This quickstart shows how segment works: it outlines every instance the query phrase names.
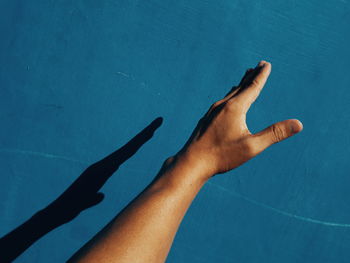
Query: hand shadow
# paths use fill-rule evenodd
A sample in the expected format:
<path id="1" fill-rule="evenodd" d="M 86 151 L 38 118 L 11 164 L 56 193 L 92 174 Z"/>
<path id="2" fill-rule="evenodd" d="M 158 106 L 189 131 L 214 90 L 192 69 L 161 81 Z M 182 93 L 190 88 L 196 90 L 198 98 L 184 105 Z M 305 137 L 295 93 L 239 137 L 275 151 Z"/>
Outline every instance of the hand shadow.
<path id="1" fill-rule="evenodd" d="M 163 119 L 159 117 L 153 121 L 127 143 L 119 149 L 97 162 L 89 166 L 61 195 L 44 209 L 39 211 L 24 223 L 0 239 L 0 262 L 11 262 L 14 260 L 39 239 L 54 229 L 72 220 L 83 211 L 101 202 L 105 196 L 99 191 L 106 182 L 119 167 L 123 163 L 136 153 L 140 147 L 150 139 L 151 139 L 156 129 L 160 128 Z"/>

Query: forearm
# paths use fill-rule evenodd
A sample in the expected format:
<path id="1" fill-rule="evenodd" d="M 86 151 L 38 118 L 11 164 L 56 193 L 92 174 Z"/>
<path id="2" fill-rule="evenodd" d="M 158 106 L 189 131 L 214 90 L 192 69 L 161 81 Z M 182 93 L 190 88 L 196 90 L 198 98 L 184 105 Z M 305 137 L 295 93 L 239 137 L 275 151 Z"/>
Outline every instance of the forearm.
<path id="1" fill-rule="evenodd" d="M 165 260 L 179 225 L 188 208 L 198 192 L 204 184 L 212 175 L 229 171 L 243 164 L 273 144 L 283 140 L 301 131 L 303 126 L 298 120 L 292 119 L 276 123 L 255 134 L 250 133 L 246 123 L 246 115 L 251 105 L 258 97 L 271 71 L 271 64 L 262 60 L 254 69 L 249 69 L 237 87 L 233 87 L 227 95 L 222 99 L 213 103 L 207 113 L 201 118 L 189 139 L 176 159 L 163 167 L 155 181 L 142 193 L 97 236 L 75 257 L 78 262 L 161 262 Z"/>
<path id="2" fill-rule="evenodd" d="M 70 262 L 164 262 L 166 258 L 178 228 L 189 206 L 199 191 L 206 181 L 206 177 L 202 169 L 193 166 L 191 162 L 185 158 L 178 159 L 169 159 L 163 166 L 156 179 L 95 237 L 72 258 Z"/>

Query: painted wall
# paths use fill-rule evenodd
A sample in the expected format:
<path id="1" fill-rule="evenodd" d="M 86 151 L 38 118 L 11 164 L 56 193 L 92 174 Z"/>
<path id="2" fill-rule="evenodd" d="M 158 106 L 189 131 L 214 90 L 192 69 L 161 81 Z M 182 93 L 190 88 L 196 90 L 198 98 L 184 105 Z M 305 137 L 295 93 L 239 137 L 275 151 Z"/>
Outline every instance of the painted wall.
<path id="1" fill-rule="evenodd" d="M 206 1 L 105 0 L 49 1 L 1 0 L 0 5 L 0 186 L 0 236 L 9 232 L 51 202 L 75 180 L 87 166 L 120 147 L 159 115 L 165 120 L 152 139 L 111 177 L 102 190 L 107 195 L 101 204 L 84 212 L 73 221 L 53 231 L 37 242 L 19 258 L 17 262 L 63 262 L 87 241 L 152 180 L 165 158 L 175 153 L 184 143 L 200 117 L 214 101 L 220 99 L 241 77 L 246 69 L 264 58 L 272 63 L 273 70 L 265 89 L 249 112 L 247 125 L 255 132 L 277 121 L 297 117 L 304 123 L 304 132 L 271 148 L 253 160 L 230 173 L 214 177 L 201 191 L 184 219 L 168 258 L 168 262 L 285 262 L 348 262 L 350 254 L 350 192 L 349 161 L 350 99 L 349 48 L 350 4 L 349 0 L 327 1 L 271 1 L 246 1 L 240 0 Z"/>

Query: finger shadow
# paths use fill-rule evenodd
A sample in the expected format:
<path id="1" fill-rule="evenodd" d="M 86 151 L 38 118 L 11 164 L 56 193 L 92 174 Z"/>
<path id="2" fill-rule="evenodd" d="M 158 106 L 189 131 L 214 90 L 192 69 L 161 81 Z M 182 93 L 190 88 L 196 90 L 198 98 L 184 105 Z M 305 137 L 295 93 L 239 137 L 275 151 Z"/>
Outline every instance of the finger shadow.
<path id="1" fill-rule="evenodd" d="M 154 133 L 161 125 L 163 119 L 160 117 L 154 120 L 122 147 L 85 169 L 81 175 L 55 200 L 42 210 L 38 211 L 28 220 L 21 225 L 4 236 L 0 240 L 0 262 L 11 262 L 24 252 L 34 243 L 42 237 L 54 229 L 62 225 L 71 221 L 83 211 L 101 202 L 105 196 L 99 191 L 110 177 L 117 171 L 120 166 L 137 152 L 146 142 L 152 138 Z"/>

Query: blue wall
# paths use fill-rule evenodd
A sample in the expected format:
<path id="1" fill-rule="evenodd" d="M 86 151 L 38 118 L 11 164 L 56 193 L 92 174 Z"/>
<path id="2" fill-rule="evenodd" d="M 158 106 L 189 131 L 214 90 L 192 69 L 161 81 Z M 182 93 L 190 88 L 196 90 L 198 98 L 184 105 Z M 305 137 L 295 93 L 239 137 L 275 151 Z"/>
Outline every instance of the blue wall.
<path id="1" fill-rule="evenodd" d="M 261 1 L 226 0 L 222 1 L 170 1 L 102 0 L 50 1 L 0 0 L 0 7 L 0 186 L 0 235 L 7 233 L 57 197 L 90 164 L 118 148 L 159 115 L 165 119 L 153 138 L 112 177 L 102 190 L 107 196 L 101 204 L 84 212 L 73 221 L 50 233 L 36 243 L 19 258 L 17 262 L 63 262 L 87 241 L 152 180 L 165 158 L 175 153 L 184 143 L 198 120 L 212 102 L 221 98 L 241 77 L 246 69 L 263 59 L 271 62 L 273 67 L 271 76 L 261 95 L 249 112 L 248 125 L 253 132 L 277 121 L 289 118 L 299 118 L 305 126 L 302 133 L 269 149 L 261 155 L 230 173 L 214 177 L 202 190 L 185 217 L 168 258 L 168 262 L 285 262 L 348 262 L 350 254 L 349 135 L 350 99 L 349 48 L 350 2 L 346 0 L 332 1 Z"/>

